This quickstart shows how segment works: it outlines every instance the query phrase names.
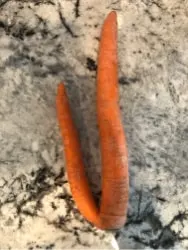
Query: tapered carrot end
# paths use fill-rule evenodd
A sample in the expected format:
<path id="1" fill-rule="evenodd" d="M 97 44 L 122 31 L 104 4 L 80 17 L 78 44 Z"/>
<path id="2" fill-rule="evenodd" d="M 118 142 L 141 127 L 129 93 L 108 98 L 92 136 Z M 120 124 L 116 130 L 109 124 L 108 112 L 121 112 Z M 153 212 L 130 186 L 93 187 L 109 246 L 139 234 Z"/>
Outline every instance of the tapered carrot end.
<path id="1" fill-rule="evenodd" d="M 117 19 L 117 15 L 116 11 L 112 11 L 108 14 L 107 18 L 112 19 Z"/>
<path id="2" fill-rule="evenodd" d="M 118 86 L 118 75 L 117 42 L 117 15 L 115 11 L 111 11 L 107 16 L 104 22 L 102 27 L 99 47 L 98 58 L 97 82 L 97 98 L 98 100 L 105 99 L 110 101 L 112 100 L 117 101 L 118 95 L 117 84 Z"/>
<path id="3" fill-rule="evenodd" d="M 111 11 L 107 16 L 104 21 L 102 28 L 101 35 L 99 51 L 99 57 L 102 56 L 103 59 L 103 53 L 103 51 L 105 55 L 108 54 L 110 55 L 113 53 L 109 53 L 110 50 L 117 51 L 117 15 L 115 11 Z M 99 68 L 100 66 L 100 58 L 99 60 Z M 108 61 L 108 57 L 106 60 L 106 61 Z M 106 59 L 104 59 L 101 61 L 105 60 Z M 108 52 L 108 53 L 105 52 L 109 51 Z M 107 58 L 105 57 L 104 55 L 104 58 Z"/>
<path id="4" fill-rule="evenodd" d="M 105 24 L 106 23 L 110 22 L 108 23 L 114 23 L 115 22 L 116 24 L 117 19 L 117 15 L 116 11 L 111 11 L 107 16 L 105 20 Z"/>
<path id="5" fill-rule="evenodd" d="M 57 95 L 61 95 L 60 96 L 64 94 L 65 92 L 65 86 L 63 82 L 62 82 L 58 84 L 57 93 Z"/>
<path id="6" fill-rule="evenodd" d="M 56 107 L 58 116 L 62 116 L 60 115 L 62 114 L 65 107 L 66 106 L 68 105 L 68 97 L 66 93 L 66 89 L 64 83 L 62 82 L 58 84 L 56 98 Z"/>

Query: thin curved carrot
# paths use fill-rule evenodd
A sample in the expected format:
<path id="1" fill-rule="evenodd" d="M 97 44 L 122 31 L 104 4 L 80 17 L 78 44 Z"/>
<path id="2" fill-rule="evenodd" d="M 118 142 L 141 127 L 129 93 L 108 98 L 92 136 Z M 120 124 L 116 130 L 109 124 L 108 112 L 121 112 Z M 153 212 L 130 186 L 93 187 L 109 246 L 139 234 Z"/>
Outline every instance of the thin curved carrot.
<path id="1" fill-rule="evenodd" d="M 128 199 L 128 191 L 129 185 L 128 176 L 128 156 L 125 137 L 118 104 L 118 73 L 117 50 L 117 19 L 116 12 L 112 11 L 107 17 L 103 25 L 101 36 L 98 59 L 97 84 L 97 111 L 102 159 L 102 197 L 100 207 L 100 213 L 101 223 L 107 228 L 118 228 L 124 225 L 126 218 Z"/>
<path id="2" fill-rule="evenodd" d="M 126 216 L 128 200 L 128 189 L 129 183 L 128 174 L 127 153 L 126 142 L 120 115 L 118 104 L 118 79 L 117 56 L 117 19 L 116 14 L 113 10 L 107 17 L 103 25 L 100 44 L 98 60 L 97 85 L 97 112 L 99 128 L 102 162 L 102 198 L 99 210 L 95 203 L 85 174 L 78 135 L 71 116 L 70 108 L 64 85 L 59 83 L 56 101 L 57 113 L 63 140 L 68 176 L 69 181 L 73 197 L 75 200 L 78 208 L 85 218 L 101 229 L 114 229 L 122 227 L 126 220 Z"/>
<path id="3" fill-rule="evenodd" d="M 78 208 L 85 218 L 94 224 L 100 227 L 99 216 L 99 212 L 89 187 L 84 168 L 84 164 L 82 159 L 81 146 L 79 141 L 78 134 L 71 116 L 71 112 L 69 103 L 64 84 L 60 83 L 58 87 L 56 102 L 57 115 L 62 136 L 64 145 L 64 150 L 66 161 L 66 166 L 68 178 L 70 185 L 71 190 L 73 197 L 76 202 Z"/>

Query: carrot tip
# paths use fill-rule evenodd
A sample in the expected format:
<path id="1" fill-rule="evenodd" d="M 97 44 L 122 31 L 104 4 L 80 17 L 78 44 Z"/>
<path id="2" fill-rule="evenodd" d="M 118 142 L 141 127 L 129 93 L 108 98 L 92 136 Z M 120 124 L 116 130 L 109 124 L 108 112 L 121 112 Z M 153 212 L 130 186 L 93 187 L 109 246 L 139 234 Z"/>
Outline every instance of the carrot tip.
<path id="1" fill-rule="evenodd" d="M 65 93 L 65 86 L 63 82 L 62 82 L 58 84 L 57 91 L 58 94 L 61 95 L 64 93 Z"/>
<path id="2" fill-rule="evenodd" d="M 110 12 L 109 15 L 112 15 L 116 17 L 117 16 L 117 12 L 114 10 Z"/>
<path id="3" fill-rule="evenodd" d="M 116 19 L 115 20 L 117 19 L 117 15 L 116 11 L 112 10 L 114 11 L 112 11 L 107 15 L 106 20 L 107 21 Z"/>
<path id="4" fill-rule="evenodd" d="M 61 88 L 65 86 L 63 82 L 60 82 L 58 85 L 58 87 L 62 87 Z"/>

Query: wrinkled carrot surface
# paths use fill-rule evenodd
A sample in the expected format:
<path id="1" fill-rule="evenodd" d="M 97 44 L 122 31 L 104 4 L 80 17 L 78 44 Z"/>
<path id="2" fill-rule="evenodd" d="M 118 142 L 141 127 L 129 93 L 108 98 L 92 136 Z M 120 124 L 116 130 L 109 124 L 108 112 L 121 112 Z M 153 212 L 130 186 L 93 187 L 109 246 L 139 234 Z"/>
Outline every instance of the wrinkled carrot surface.
<path id="1" fill-rule="evenodd" d="M 121 120 L 118 102 L 118 78 L 117 45 L 117 21 L 116 12 L 113 11 L 109 14 L 104 23 L 102 30 L 99 50 L 97 80 L 97 110 L 102 160 L 102 196 L 100 208 L 100 217 L 105 227 L 114 228 L 120 227 L 125 223 L 128 198 L 128 172 L 127 151 L 124 132 Z"/>
<path id="2" fill-rule="evenodd" d="M 116 229 L 121 227 L 125 224 L 127 211 L 129 179 L 128 178 L 128 157 L 125 137 L 120 114 L 118 102 L 118 77 L 117 54 L 117 19 L 116 12 L 112 11 L 105 20 L 102 28 L 98 59 L 97 82 L 97 116 L 99 127 L 100 142 L 102 162 L 102 195 L 100 209 L 96 205 L 89 187 L 84 168 L 84 164 L 82 158 L 81 148 L 77 131 L 73 122 L 66 92 L 63 83 L 59 84 L 57 94 L 56 103 L 58 119 L 63 140 L 67 172 L 72 194 L 78 208 L 85 218 L 96 226 L 102 229 Z"/>

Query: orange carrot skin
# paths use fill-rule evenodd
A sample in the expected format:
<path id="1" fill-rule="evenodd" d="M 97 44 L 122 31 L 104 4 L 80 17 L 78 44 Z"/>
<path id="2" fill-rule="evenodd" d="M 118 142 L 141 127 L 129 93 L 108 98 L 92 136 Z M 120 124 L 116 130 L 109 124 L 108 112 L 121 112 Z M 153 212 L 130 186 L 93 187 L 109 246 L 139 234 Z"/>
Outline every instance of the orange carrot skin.
<path id="1" fill-rule="evenodd" d="M 64 85 L 59 83 L 56 101 L 58 119 L 63 140 L 65 147 L 64 149 L 66 161 L 68 177 L 73 197 L 76 202 L 78 208 L 85 218 L 101 229 L 114 229 L 122 227 L 126 221 L 126 217 L 128 200 L 128 189 L 129 185 L 126 141 L 120 115 L 118 103 L 118 82 L 117 59 L 117 29 L 116 12 L 111 12 L 106 19 L 103 26 L 99 51 L 97 79 L 97 110 L 99 129 L 102 158 L 102 197 L 100 207 L 100 212 L 97 208 L 90 190 L 84 169 L 78 135 L 71 116 L 71 113 Z"/>
<path id="2" fill-rule="evenodd" d="M 126 142 L 118 104 L 118 78 L 117 55 L 117 17 L 115 12 L 113 10 L 107 17 L 104 22 L 102 30 L 99 51 L 98 60 L 97 83 L 97 112 L 99 128 L 100 141 L 102 161 L 102 196 L 100 208 L 100 214 L 101 222 L 105 228 L 112 229 L 120 228 L 124 225 L 126 218 L 128 199 L 129 178 L 128 177 L 128 156 Z"/>
<path id="3" fill-rule="evenodd" d="M 70 185 L 71 190 L 73 197 L 76 202 L 78 208 L 85 218 L 100 228 L 103 228 L 101 224 L 100 225 L 99 211 L 96 205 L 88 184 L 87 178 L 85 173 L 83 159 L 82 161 L 81 147 L 76 129 L 71 116 L 71 112 L 70 107 L 65 89 L 64 84 L 60 83 L 58 87 L 56 101 L 57 115 L 62 136 L 64 145 L 64 150 L 66 161 L 66 165 L 68 178 Z"/>

